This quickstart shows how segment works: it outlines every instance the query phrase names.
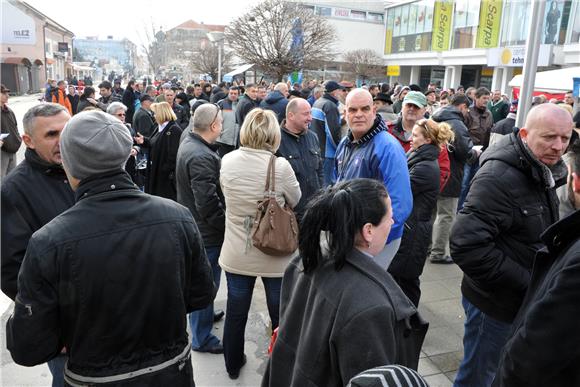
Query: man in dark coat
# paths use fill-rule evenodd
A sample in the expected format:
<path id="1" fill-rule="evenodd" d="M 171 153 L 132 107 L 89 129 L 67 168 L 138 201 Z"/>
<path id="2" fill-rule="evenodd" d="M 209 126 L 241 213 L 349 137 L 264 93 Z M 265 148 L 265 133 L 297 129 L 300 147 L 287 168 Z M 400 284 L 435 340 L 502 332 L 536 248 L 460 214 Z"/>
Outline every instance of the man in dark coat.
<path id="1" fill-rule="evenodd" d="M 0 140 L 0 150 L 1 154 L 0 169 L 1 167 L 0 177 L 3 178 L 17 166 L 16 154 L 21 146 L 22 139 L 18 130 L 16 117 L 11 109 L 7 105 L 10 90 L 3 85 L 1 85 L 0 104 L 0 115 L 1 121 L 0 128 L 2 134 L 7 134 L 8 136 Z"/>
<path id="2" fill-rule="evenodd" d="M 14 312 L 7 323 L 7 347 L 16 363 L 30 367 L 56 357 L 64 347 L 70 355 L 63 374 L 68 385 L 147 386 L 194 386 L 185 314 L 208 305 L 215 297 L 215 290 L 199 232 L 189 211 L 175 202 L 145 194 L 137 189 L 123 168 L 134 142 L 127 129 L 118 119 L 99 111 L 79 113 L 67 123 L 60 140 L 63 164 L 69 183 L 75 192 L 76 204 L 36 232 L 31 239 L 18 278 L 18 290 Z"/>
<path id="3" fill-rule="evenodd" d="M 310 104 L 304 99 L 298 98 L 290 101 L 287 106 L 286 111 L 286 118 L 281 127 L 281 143 L 276 155 L 287 159 L 293 169 L 300 186 L 302 194 L 299 202 L 294 209 L 298 221 L 300 221 L 304 213 L 306 205 L 312 197 L 319 189 L 323 187 L 323 173 L 322 158 L 320 154 L 320 148 L 317 136 L 313 132 L 309 130 L 309 125 L 312 120 Z"/>
<path id="4" fill-rule="evenodd" d="M 313 120 L 311 126 L 311 130 L 317 135 L 320 145 L 320 151 L 323 158 L 324 187 L 333 184 L 333 170 L 336 151 L 337 147 L 341 140 L 341 118 L 339 108 L 338 110 L 339 98 L 346 89 L 335 81 L 328 81 L 325 85 L 325 92 L 323 96 L 314 102 L 312 109 L 312 114 Z"/>
<path id="5" fill-rule="evenodd" d="M 475 148 L 464 123 L 464 114 L 468 112 L 469 100 L 464 94 L 455 94 L 451 99 L 451 104 L 440 109 L 432 117 L 433 121 L 448 123 L 454 132 L 454 139 L 448 148 L 448 152 L 450 164 L 450 178 L 441 192 L 437 202 L 437 213 L 434 223 L 430 256 L 430 262 L 434 263 L 453 264 L 449 251 L 449 237 L 456 213 L 458 198 L 461 191 L 461 184 L 464 173 L 464 168 L 467 163 L 477 163 L 480 152 Z"/>
<path id="6" fill-rule="evenodd" d="M 286 107 L 288 103 L 288 87 L 286 83 L 281 82 L 281 83 L 276 84 L 274 90 L 267 95 L 266 98 L 261 101 L 260 106 L 261 108 L 274 111 L 278 118 L 278 122 L 281 123 L 285 119 L 286 115 Z"/>
<path id="7" fill-rule="evenodd" d="M 133 117 L 133 127 L 136 132 L 141 134 L 146 137 L 150 137 L 154 134 L 158 127 L 158 125 L 154 119 L 154 115 L 151 109 L 151 106 L 154 100 L 151 96 L 145 94 L 140 97 L 141 106 L 135 113 Z"/>
<path id="8" fill-rule="evenodd" d="M 257 95 L 257 89 L 256 85 L 252 84 L 245 85 L 245 92 L 243 96 L 239 99 L 238 104 L 236 110 L 236 123 L 241 127 L 247 114 L 253 109 L 258 106 Z"/>
<path id="9" fill-rule="evenodd" d="M 61 104 L 45 103 L 32 107 L 23 117 L 24 134 L 23 139 L 26 146 L 25 158 L 1 184 L 1 212 L 1 285 L 2 291 L 14 301 L 18 292 L 17 279 L 31 236 L 51 220 L 74 204 L 74 194 L 68 183 L 67 178 L 62 168 L 59 141 L 60 134 L 70 117 L 67 110 Z M 48 366 L 53 376 L 53 385 L 63 385 L 63 371 L 66 358 L 63 354 L 48 361 Z"/>
<path id="10" fill-rule="evenodd" d="M 521 305 L 528 286 L 534 255 L 544 245 L 539 235 L 558 220 L 558 201 L 555 189 L 566 182 L 567 169 L 561 158 L 571 137 L 572 121 L 569 113 L 552 104 L 543 104 L 532 109 L 528 114 L 525 125 L 519 132 L 505 136 L 493 147 L 484 152 L 481 158 L 481 167 L 474 178 L 464 207 L 459 213 L 452 231 L 450 245 L 452 258 L 464 273 L 461 287 L 466 318 L 464 340 L 464 358 L 460 366 L 454 385 L 458 387 L 465 386 L 489 386 L 493 380 L 498 364 L 501 351 L 508 338 L 512 323 Z"/>
<path id="11" fill-rule="evenodd" d="M 514 325 L 515 331 L 505 347 L 494 384 L 497 387 L 538 387 L 542 386 L 563 387 L 580 385 L 580 332 L 577 327 L 580 316 L 578 305 L 580 294 L 580 209 L 547 229 L 541 237 L 547 247 L 539 251 L 535 259 L 529 289 Z M 580 203 L 580 156 L 577 155 L 571 165 L 573 171 L 571 185 L 576 202 Z"/>
<path id="12" fill-rule="evenodd" d="M 119 95 L 113 92 L 111 83 L 108 81 L 103 81 L 98 85 L 100 97 L 97 102 L 98 107 L 104 111 L 106 111 L 109 104 L 113 102 L 122 102 L 122 95 Z"/>
<path id="13" fill-rule="evenodd" d="M 132 124 L 133 116 L 135 112 L 135 100 L 136 102 L 135 88 L 136 88 L 134 80 L 130 80 L 122 96 L 122 100 L 123 104 L 127 107 L 126 115 L 125 119 L 127 123 Z"/>
<path id="14" fill-rule="evenodd" d="M 516 118 L 517 114 L 518 100 L 514 100 L 511 104 L 510 111 L 507 116 L 507 117 L 495 123 L 491 130 L 490 139 L 490 146 L 499 140 L 501 136 L 508 135 L 512 132 L 515 126 Z"/>
<path id="15" fill-rule="evenodd" d="M 219 108 L 213 104 L 205 104 L 197 109 L 193 118 L 193 131 L 188 131 L 179 147 L 176 169 L 177 201 L 188 208 L 191 212 L 199 228 L 204 244 L 206 254 L 212 268 L 213 280 L 217 288 L 219 288 L 221 273 L 221 269 L 218 263 L 225 232 L 225 200 L 220 186 L 219 175 L 221 164 L 221 159 L 217 152 L 217 147 L 215 143 L 221 132 L 223 119 Z M 194 351 L 211 353 L 216 354 L 223 353 L 223 347 L 218 338 L 211 333 L 214 321 L 214 306 L 212 302 L 207 308 L 193 312 L 188 316 L 192 332 L 192 347 Z"/>

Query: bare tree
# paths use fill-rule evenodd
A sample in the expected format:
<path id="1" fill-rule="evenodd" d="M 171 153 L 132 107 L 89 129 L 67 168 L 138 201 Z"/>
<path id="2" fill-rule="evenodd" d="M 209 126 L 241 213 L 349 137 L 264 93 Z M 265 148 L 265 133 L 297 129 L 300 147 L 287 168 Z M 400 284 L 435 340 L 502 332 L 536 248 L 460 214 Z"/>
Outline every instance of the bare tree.
<path id="1" fill-rule="evenodd" d="M 364 81 L 370 79 L 380 77 L 383 75 L 384 69 L 383 59 L 374 51 L 370 49 L 359 49 L 346 52 L 343 56 L 343 60 L 347 63 L 347 67 L 354 76 L 360 78 Z"/>
<path id="2" fill-rule="evenodd" d="M 165 45 L 165 35 L 160 26 L 157 32 L 152 19 L 150 23 L 141 23 L 145 26 L 143 30 L 144 38 L 138 30 L 138 32 L 141 43 L 140 47 L 146 57 L 151 72 L 154 76 L 158 74 L 162 66 L 166 64 Z"/>
<path id="3" fill-rule="evenodd" d="M 336 36 L 333 27 L 324 19 L 314 14 L 312 10 L 297 2 L 272 0 L 265 0 L 231 23 L 225 30 L 226 39 L 236 55 L 249 63 L 253 63 L 260 67 L 263 71 L 281 81 L 285 75 L 297 70 L 308 67 L 312 62 L 326 58 L 333 54 L 332 45 Z M 290 47 L 296 42 L 296 34 L 292 35 L 296 27 L 296 19 L 302 30 L 300 45 L 298 49 Z"/>
<path id="4" fill-rule="evenodd" d="M 191 62 L 191 66 L 194 71 L 204 74 L 209 74 L 214 81 L 218 79 L 219 54 L 218 47 L 213 44 L 207 44 L 205 48 L 200 51 L 199 54 L 195 55 Z M 230 51 L 225 51 L 222 47 L 222 70 L 221 72 L 222 76 L 230 70 L 233 56 Z"/>

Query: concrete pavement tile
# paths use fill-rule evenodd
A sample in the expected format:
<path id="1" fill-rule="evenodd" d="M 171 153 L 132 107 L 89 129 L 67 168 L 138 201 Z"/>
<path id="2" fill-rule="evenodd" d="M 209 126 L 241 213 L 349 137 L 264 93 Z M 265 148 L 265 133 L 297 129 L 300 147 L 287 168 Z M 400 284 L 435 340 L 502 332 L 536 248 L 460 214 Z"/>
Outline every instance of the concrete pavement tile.
<path id="1" fill-rule="evenodd" d="M 437 301 L 428 302 L 424 303 L 424 308 L 432 312 L 432 314 L 444 321 L 444 325 L 449 326 L 454 324 L 463 323 L 464 319 L 464 311 L 458 299 L 454 298 L 449 300 Z"/>
<path id="2" fill-rule="evenodd" d="M 441 374 L 436 374 L 438 375 L 434 375 L 428 376 L 424 378 L 430 387 L 452 387 L 452 384 L 446 376 L 447 375 Z"/>
<path id="3" fill-rule="evenodd" d="M 457 370 L 459 366 L 463 356 L 463 352 L 462 350 L 456 351 L 442 354 L 438 355 L 430 356 L 429 359 L 440 371 L 445 373 Z"/>
<path id="4" fill-rule="evenodd" d="M 462 277 L 463 273 L 456 264 L 433 264 L 427 261 L 425 265 L 425 268 L 421 279 L 426 281 L 435 280 L 454 278 L 458 277 Z"/>
<path id="5" fill-rule="evenodd" d="M 462 278 L 461 276 L 457 278 L 453 278 L 442 280 L 440 283 L 448 289 L 455 297 L 460 298 L 461 298 L 462 294 L 461 293 L 461 282 Z"/>
<path id="6" fill-rule="evenodd" d="M 419 360 L 418 371 L 421 376 L 427 376 L 436 374 L 441 373 L 441 369 L 440 371 L 435 364 L 428 358 L 420 358 Z"/>
<path id="7" fill-rule="evenodd" d="M 429 357 L 440 354 L 462 350 L 462 343 L 461 338 L 454 333 L 449 327 L 439 327 L 437 328 L 429 329 L 423 345 L 423 350 Z"/>
<path id="8" fill-rule="evenodd" d="M 23 367 L 12 362 L 7 364 L 3 364 L 0 374 L 0 385 L 4 387 L 44 387 L 51 386 L 52 382 L 52 376 L 46 364 L 33 367 Z"/>
<path id="9" fill-rule="evenodd" d="M 420 302 L 429 302 L 438 301 L 456 298 L 456 297 L 448 288 L 443 285 L 442 281 L 425 281 L 421 283 L 421 298 Z"/>
<path id="10" fill-rule="evenodd" d="M 457 373 L 457 371 L 454 371 L 450 372 L 446 372 L 445 374 L 449 380 L 453 383 L 456 377 Z"/>
<path id="11" fill-rule="evenodd" d="M 445 326 L 446 322 L 442 318 L 432 312 L 431 308 L 430 308 L 420 302 L 419 305 L 419 312 L 423 318 L 424 319 L 428 322 L 429 322 L 429 329 Z"/>

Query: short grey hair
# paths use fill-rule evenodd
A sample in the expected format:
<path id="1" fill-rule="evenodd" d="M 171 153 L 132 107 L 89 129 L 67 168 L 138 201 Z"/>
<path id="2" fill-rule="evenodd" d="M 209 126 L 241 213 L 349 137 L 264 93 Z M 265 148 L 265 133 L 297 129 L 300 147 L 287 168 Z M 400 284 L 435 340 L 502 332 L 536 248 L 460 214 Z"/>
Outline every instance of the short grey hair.
<path id="1" fill-rule="evenodd" d="M 207 103 L 199 106 L 195 111 L 193 118 L 193 130 L 197 132 L 204 132 L 208 130 L 213 122 L 221 110 L 219 107 L 214 104 Z"/>
<path id="2" fill-rule="evenodd" d="M 313 88 L 312 93 L 314 95 L 318 93 L 322 93 L 324 92 L 324 88 L 322 86 L 318 85 Z"/>
<path id="3" fill-rule="evenodd" d="M 108 105 L 106 112 L 107 113 L 113 115 L 122 109 L 125 113 L 127 110 L 127 106 L 120 102 L 112 102 L 112 103 Z"/>
<path id="4" fill-rule="evenodd" d="M 69 114 L 67 109 L 63 106 L 59 104 L 53 103 L 44 103 L 35 106 L 28 110 L 25 114 L 23 118 L 23 125 L 25 133 L 29 135 L 33 134 L 35 123 L 35 119 L 38 117 L 52 117 L 57 115 L 64 111 Z"/>

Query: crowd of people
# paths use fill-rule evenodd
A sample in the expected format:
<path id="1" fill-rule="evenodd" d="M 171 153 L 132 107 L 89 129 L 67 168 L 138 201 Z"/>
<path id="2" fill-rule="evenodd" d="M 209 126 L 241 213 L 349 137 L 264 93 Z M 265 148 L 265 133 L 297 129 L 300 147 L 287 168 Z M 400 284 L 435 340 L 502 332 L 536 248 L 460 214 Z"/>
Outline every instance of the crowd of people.
<path id="1" fill-rule="evenodd" d="M 246 363 L 245 332 L 256 279 L 260 277 L 265 289 L 273 346 L 262 381 L 262 386 L 356 386 L 370 375 L 387 375 L 394 385 L 428 385 L 416 372 L 428 324 L 418 311 L 421 300 L 420 278 L 427 260 L 434 264 L 457 264 L 464 274 L 461 289 L 465 317 L 464 355 L 453 386 L 564 386 L 580 384 L 578 335 L 574 333 L 580 250 L 580 114 L 570 91 L 562 101 L 536 97 L 521 129 L 514 126 L 519 102 L 484 87 L 442 90 L 436 85 L 361 85 L 335 81 L 258 84 L 161 83 L 156 87 L 129 80 L 124 90 L 119 79 L 99 83 L 97 91 L 87 84 L 78 97 L 75 86 L 56 81 L 47 99 L 24 114 L 22 138 L 7 103 L 9 90 L 2 86 L 2 132 L 10 134 L 2 139 L 1 232 L 2 291 L 16 303 L 7 325 L 7 347 L 16 363 L 29 366 L 48 362 L 55 386 L 99 385 L 194 386 L 190 350 L 224 356 L 226 373 L 235 381 Z M 298 248 L 291 254 L 270 254 L 255 244 L 258 203 L 270 197 L 282 208 L 291 208 L 298 222 Z M 224 270 L 227 290 L 226 311 L 215 310 L 213 303 Z M 16 166 L 15 156 L 22 140 L 26 145 L 25 160 Z M 214 322 L 226 318 L 221 339 L 213 330 Z"/>

